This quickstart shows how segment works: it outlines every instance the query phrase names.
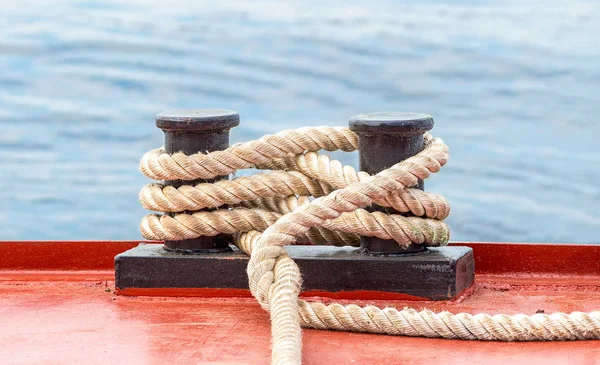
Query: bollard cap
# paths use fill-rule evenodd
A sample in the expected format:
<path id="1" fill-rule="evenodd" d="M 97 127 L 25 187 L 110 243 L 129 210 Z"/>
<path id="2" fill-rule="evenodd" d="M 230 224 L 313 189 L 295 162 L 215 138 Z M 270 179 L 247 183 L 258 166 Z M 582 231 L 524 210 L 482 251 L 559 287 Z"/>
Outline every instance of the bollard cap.
<path id="1" fill-rule="evenodd" d="M 225 131 L 239 125 L 240 120 L 239 115 L 236 111 L 221 109 L 181 109 L 179 110 L 171 110 L 160 113 L 156 116 L 156 126 L 165 131 L 170 130 L 205 132 L 212 132 Z"/>
<path id="2" fill-rule="evenodd" d="M 434 125 L 433 118 L 429 115 L 417 113 L 395 112 L 376 112 L 371 113 L 356 115 L 349 120 L 349 128 L 356 133 L 360 135 L 367 135 L 390 134 L 405 136 L 410 136 L 422 134 L 432 129 Z"/>

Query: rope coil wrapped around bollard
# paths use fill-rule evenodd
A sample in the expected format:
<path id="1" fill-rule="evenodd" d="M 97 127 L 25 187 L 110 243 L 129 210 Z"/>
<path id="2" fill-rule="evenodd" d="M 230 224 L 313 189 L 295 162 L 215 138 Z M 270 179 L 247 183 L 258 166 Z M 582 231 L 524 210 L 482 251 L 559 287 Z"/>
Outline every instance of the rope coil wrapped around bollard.
<path id="1" fill-rule="evenodd" d="M 448 161 L 448 148 L 441 139 L 425 134 L 425 147 L 420 153 L 372 176 L 317 153 L 321 150 L 350 152 L 358 149 L 358 138 L 350 129 L 339 127 L 315 127 L 285 131 L 253 141 L 235 145 L 225 150 L 187 156 L 182 153 L 167 154 L 164 149 L 152 150 L 143 156 L 140 166 L 145 175 L 155 180 L 185 180 L 208 179 L 234 172 L 239 169 L 254 168 L 272 171 L 230 180 L 175 187 L 157 183 L 144 187 L 140 193 L 140 201 L 145 208 L 170 214 L 149 214 L 141 222 L 141 232 L 145 238 L 156 240 L 181 240 L 224 233 L 233 234 L 235 245 L 250 256 L 247 270 L 251 292 L 265 310 L 270 311 L 272 332 L 272 364 L 301 364 L 301 327 L 398 335 L 474 340 L 519 341 L 600 339 L 600 312 L 583 312 L 525 315 L 494 315 L 422 311 L 366 306 L 329 304 L 299 300 L 302 281 L 298 267 L 283 248 L 299 241 L 325 244 L 358 246 L 360 235 L 395 240 L 401 248 L 416 243 L 432 246 L 442 246 L 448 243 L 451 231 L 443 220 L 449 215 L 450 206 L 443 196 L 410 188 L 440 170 Z M 392 208 L 403 214 L 390 214 L 362 209 L 373 204 Z M 197 212 L 190 211 L 224 206 L 228 208 Z"/>

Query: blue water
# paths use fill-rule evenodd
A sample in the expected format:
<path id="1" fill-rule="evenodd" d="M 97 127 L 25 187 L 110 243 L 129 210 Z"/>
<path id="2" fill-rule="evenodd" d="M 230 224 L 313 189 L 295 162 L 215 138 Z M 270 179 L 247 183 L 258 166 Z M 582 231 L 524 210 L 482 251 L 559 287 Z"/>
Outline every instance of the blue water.
<path id="1" fill-rule="evenodd" d="M 154 126 L 154 115 L 171 108 L 227 108 L 239 111 L 243 124 L 232 132 L 232 143 L 247 140 L 288 128 L 322 125 L 345 125 L 353 114 L 384 110 L 413 111 L 433 114 L 436 124 L 433 132 L 451 145 L 451 161 L 443 171 L 426 182 L 426 189 L 445 195 L 454 206 L 449 220 L 455 240 L 599 243 L 600 226 L 600 147 L 600 123 L 600 4 L 597 0 L 553 1 L 395 1 L 285 2 L 145 1 L 3 0 L 0 6 L 0 239 L 139 239 L 138 222 L 146 212 L 138 205 L 137 192 L 148 181 L 137 169 L 143 152 L 162 145 L 163 133 Z M 343 155 L 344 162 L 357 166 L 356 154 Z"/>

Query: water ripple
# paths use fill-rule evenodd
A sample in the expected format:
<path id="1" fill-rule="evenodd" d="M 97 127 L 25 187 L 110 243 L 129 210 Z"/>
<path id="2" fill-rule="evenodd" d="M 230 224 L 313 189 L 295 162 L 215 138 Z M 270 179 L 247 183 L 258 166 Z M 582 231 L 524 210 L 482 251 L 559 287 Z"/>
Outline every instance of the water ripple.
<path id="1" fill-rule="evenodd" d="M 103 1 L 49 0 L 42 6 L 32 0 L 4 0 L 0 18 L 0 154 L 4 158 L 0 168 L 0 218 L 10 216 L 16 223 L 3 230 L 0 239 L 138 239 L 137 223 L 144 211 L 137 202 L 137 190 L 148 181 L 138 170 L 138 160 L 145 151 L 163 144 L 163 133 L 154 126 L 155 114 L 165 109 L 216 107 L 240 111 L 242 124 L 232 132 L 232 142 L 254 139 L 264 134 L 305 125 L 344 125 L 353 114 L 382 110 L 416 111 L 432 114 L 436 121 L 435 134 L 443 137 L 451 147 L 451 160 L 441 174 L 426 182 L 426 189 L 446 195 L 454 207 L 449 220 L 455 240 L 539 241 L 597 243 L 600 232 L 600 177 L 598 152 L 600 75 L 597 65 L 600 53 L 596 34 L 600 34 L 600 3 L 594 0 L 507 1 L 500 4 L 482 0 L 398 2 L 384 0 L 332 2 L 301 1 L 277 2 L 262 0 L 243 2 L 112 0 Z M 356 154 L 340 156 L 345 163 L 357 164 Z M 36 230 L 26 224 L 36 217 Z"/>

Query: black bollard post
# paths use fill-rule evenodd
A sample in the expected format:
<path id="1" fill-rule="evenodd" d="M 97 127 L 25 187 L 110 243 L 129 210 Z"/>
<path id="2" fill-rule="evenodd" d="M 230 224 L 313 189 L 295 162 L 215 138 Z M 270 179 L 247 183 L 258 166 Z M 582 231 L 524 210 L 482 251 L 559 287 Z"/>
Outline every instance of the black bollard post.
<path id="1" fill-rule="evenodd" d="M 182 152 L 189 155 L 199 152 L 203 153 L 223 150 L 229 148 L 229 130 L 239 124 L 239 115 L 235 111 L 219 109 L 194 109 L 192 110 L 176 110 L 168 111 L 158 114 L 156 118 L 156 126 L 165 132 L 165 149 L 167 153 L 172 154 L 178 152 Z M 232 241 L 228 235 L 219 235 L 178 241 L 165 241 L 164 249 L 170 252 L 189 254 L 225 252 L 231 250 L 229 245 Z M 183 185 L 193 185 L 204 182 L 213 182 L 229 178 L 229 176 L 220 176 L 213 179 L 205 180 L 184 181 L 180 180 L 168 181 L 164 182 L 177 188 Z"/>
<path id="2" fill-rule="evenodd" d="M 414 113 L 386 112 L 379 112 L 375 113 L 363 114 L 352 117 L 349 122 L 349 128 L 359 136 L 359 169 L 373 175 L 419 153 L 424 147 L 424 133 L 432 129 L 434 124 L 433 118 L 429 115 Z M 401 249 L 395 241 L 382 239 L 375 237 L 361 237 L 361 247 L 366 254 L 399 254 L 424 251 L 423 245 L 413 243 L 407 249 Z M 398 213 L 392 208 L 375 205 L 368 208 L 372 211 L 380 211 L 390 213 Z M 423 190 L 424 182 L 420 179 L 418 185 L 414 187 Z"/>

